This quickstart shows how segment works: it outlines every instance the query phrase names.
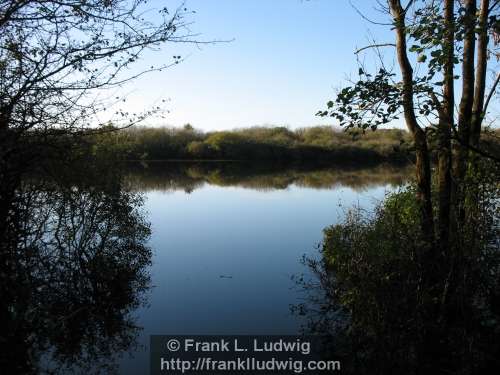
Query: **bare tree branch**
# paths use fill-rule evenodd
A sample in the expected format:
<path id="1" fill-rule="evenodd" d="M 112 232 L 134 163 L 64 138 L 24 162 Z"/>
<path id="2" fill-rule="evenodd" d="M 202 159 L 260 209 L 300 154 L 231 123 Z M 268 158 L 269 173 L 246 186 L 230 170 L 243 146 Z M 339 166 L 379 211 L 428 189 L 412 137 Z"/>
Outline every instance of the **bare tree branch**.
<path id="1" fill-rule="evenodd" d="M 374 21 L 370 19 L 366 16 L 353 4 L 352 0 L 349 0 L 349 2 L 351 6 L 362 18 L 370 23 L 378 25 L 388 26 L 392 25 L 389 23 L 384 23 L 376 21 Z"/>
<path id="2" fill-rule="evenodd" d="M 363 47 L 354 51 L 355 54 L 359 54 L 361 52 L 367 49 L 373 48 L 384 47 L 396 47 L 396 44 L 392 43 L 382 43 L 378 44 L 374 44 Z"/>
<path id="3" fill-rule="evenodd" d="M 494 94 L 495 94 L 496 88 L 497 87 L 500 80 L 500 73 L 498 73 L 494 83 L 488 95 L 482 112 L 484 113 L 482 114 L 486 114 L 487 109 L 489 105 L 491 99 Z"/>

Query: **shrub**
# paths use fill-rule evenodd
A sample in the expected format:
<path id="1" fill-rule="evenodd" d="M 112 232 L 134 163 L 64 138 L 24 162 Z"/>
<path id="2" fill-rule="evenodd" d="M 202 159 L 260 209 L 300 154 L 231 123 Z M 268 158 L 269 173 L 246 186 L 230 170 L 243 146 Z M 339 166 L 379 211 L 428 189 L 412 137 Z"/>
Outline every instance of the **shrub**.
<path id="1" fill-rule="evenodd" d="M 215 153 L 211 146 L 207 143 L 202 141 L 193 141 L 188 144 L 187 149 L 187 154 L 194 159 L 209 159 L 214 157 Z"/>
<path id="2" fill-rule="evenodd" d="M 380 129 L 375 132 L 369 131 L 365 133 L 354 128 L 346 132 L 329 126 L 317 126 L 292 130 L 285 127 L 254 127 L 242 129 L 204 133 L 187 124 L 181 128 L 155 127 L 133 127 L 118 131 L 104 133 L 91 137 L 94 153 L 122 159 L 138 159 L 145 158 L 150 160 L 185 159 L 230 159 L 237 160 L 296 161 L 377 162 L 408 162 L 412 156 L 412 143 L 407 132 L 400 129 Z M 494 154 L 498 154 L 499 144 L 498 131 L 487 131 L 483 138 L 483 147 Z"/>
<path id="3" fill-rule="evenodd" d="M 308 328 L 315 333 L 334 335 L 333 357 L 343 360 L 343 368 L 347 373 L 364 374 L 407 373 L 430 373 L 437 368 L 446 373 L 462 374 L 485 373 L 490 368 L 498 368 L 500 361 L 496 354 L 500 349 L 500 252 L 498 226 L 500 217 L 499 209 L 498 173 L 481 170 L 474 178 L 480 180 L 474 201 L 477 208 L 474 224 L 460 229 L 456 246 L 451 253 L 430 257 L 423 243 L 415 194 L 412 186 L 390 195 L 371 215 L 357 209 L 349 212 L 343 222 L 325 229 L 320 259 L 305 259 L 306 263 L 316 275 L 319 282 L 302 283 L 308 289 L 313 288 L 309 302 L 299 307 L 299 311 L 309 317 Z"/>

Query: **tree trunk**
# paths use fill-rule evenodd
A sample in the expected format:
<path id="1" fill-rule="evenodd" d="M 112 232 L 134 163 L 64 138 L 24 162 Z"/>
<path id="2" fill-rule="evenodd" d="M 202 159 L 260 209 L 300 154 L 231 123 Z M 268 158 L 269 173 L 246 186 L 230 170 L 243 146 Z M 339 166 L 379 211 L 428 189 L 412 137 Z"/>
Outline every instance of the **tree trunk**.
<path id="1" fill-rule="evenodd" d="M 473 92 L 473 98 L 470 131 L 468 135 L 468 144 L 474 148 L 479 149 L 482 123 L 486 111 L 485 96 L 486 77 L 488 53 L 488 38 L 487 25 L 489 13 L 489 0 L 481 0 L 480 4 L 480 8 L 476 24 L 477 40 L 477 63 Z M 463 202 L 461 207 L 460 218 L 463 223 L 469 227 L 472 239 L 476 238 L 477 203 L 478 195 L 477 186 L 470 182 L 463 190 Z M 469 149 L 464 149 L 467 159 L 464 166 L 464 173 L 473 181 L 477 172 L 479 157 L 475 152 Z"/>
<path id="2" fill-rule="evenodd" d="M 454 14 L 454 0 L 446 0 L 444 7 L 445 29 L 445 38 L 442 45 L 443 54 L 445 57 L 444 68 L 443 91 L 443 101 L 439 112 L 438 139 L 439 148 L 438 157 L 438 183 L 439 205 L 438 230 L 440 250 L 444 254 L 449 250 L 450 228 L 451 180 L 451 131 L 454 121 L 454 33 L 455 29 Z"/>
<path id="3" fill-rule="evenodd" d="M 474 65 L 475 43 L 475 28 L 476 0 L 465 0 L 465 9 L 464 22 L 465 30 L 463 50 L 462 75 L 462 95 L 459 108 L 458 126 L 458 130 L 455 135 L 455 140 L 453 148 L 453 176 L 454 182 L 452 194 L 453 204 L 453 232 L 457 232 L 463 224 L 464 216 L 464 180 L 467 161 L 470 133 L 471 135 L 472 110 L 474 99 Z"/>
<path id="4" fill-rule="evenodd" d="M 488 40 L 487 25 L 489 9 L 489 0 L 482 0 L 479 14 L 478 27 L 477 63 L 475 82 L 472 115 L 472 123 L 470 135 L 470 144 L 475 147 L 479 145 L 482 121 L 484 116 L 484 101 L 486 80 L 487 60 L 487 50 Z"/>
<path id="5" fill-rule="evenodd" d="M 422 232 L 430 250 L 434 242 L 434 228 L 431 193 L 431 176 L 430 161 L 426 135 L 423 129 L 418 125 L 415 114 L 413 97 L 414 93 L 413 84 L 413 71 L 407 55 L 405 13 L 399 0 L 390 0 L 389 3 L 394 22 L 396 35 L 396 47 L 398 62 L 401 70 L 403 82 L 403 90 L 402 94 L 405 122 L 414 139 L 416 151 L 416 177 L 418 190 L 417 195 L 420 204 L 421 226 Z"/>

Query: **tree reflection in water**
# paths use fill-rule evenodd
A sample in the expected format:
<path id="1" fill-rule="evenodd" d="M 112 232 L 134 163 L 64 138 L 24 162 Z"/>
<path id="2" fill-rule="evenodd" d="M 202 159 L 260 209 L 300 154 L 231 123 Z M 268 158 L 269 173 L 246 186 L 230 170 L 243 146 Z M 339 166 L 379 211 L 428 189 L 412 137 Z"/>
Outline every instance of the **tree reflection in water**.
<path id="1" fill-rule="evenodd" d="M 58 178 L 32 178 L 15 186 L 14 201 L 1 203 L 11 205 L 2 225 L 0 285 L 1 291 L 1 367 L 4 373 L 110 372 L 114 369 L 113 358 L 121 353 L 133 349 L 139 329 L 130 313 L 145 302 L 145 292 L 149 287 L 148 267 L 151 261 L 151 251 L 145 244 L 151 232 L 141 210 L 142 196 L 122 189 L 122 178 L 116 169 L 94 167 L 82 169 L 84 173 L 57 170 Z"/>
<path id="2" fill-rule="evenodd" d="M 237 162 L 160 162 L 126 163 L 126 181 L 132 190 L 145 191 L 170 191 L 183 190 L 189 194 L 207 184 L 213 186 L 225 187 L 229 186 L 262 191 L 285 190 L 294 185 L 302 188 L 323 189 L 332 189 L 339 187 L 346 186 L 358 191 L 371 187 L 383 185 L 399 186 L 408 181 L 411 170 L 407 167 L 395 165 L 373 165 L 363 166 L 352 164 L 333 165 L 329 164 L 280 164 Z"/>

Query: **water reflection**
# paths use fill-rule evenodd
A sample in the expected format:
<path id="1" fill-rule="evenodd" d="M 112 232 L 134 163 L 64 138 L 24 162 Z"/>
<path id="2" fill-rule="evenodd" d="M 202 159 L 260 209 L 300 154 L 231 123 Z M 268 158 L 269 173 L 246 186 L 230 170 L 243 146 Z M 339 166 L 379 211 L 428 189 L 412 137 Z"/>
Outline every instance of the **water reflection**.
<path id="1" fill-rule="evenodd" d="M 358 165 L 331 165 L 317 166 L 300 165 L 284 167 L 280 165 L 264 164 L 251 164 L 240 162 L 226 162 L 222 163 L 212 162 L 199 163 L 191 162 L 150 162 L 148 163 L 130 163 L 126 165 L 128 172 L 127 181 L 134 190 L 147 191 L 157 190 L 168 191 L 183 190 L 188 193 L 201 188 L 207 184 L 222 187 L 231 186 L 263 191 L 286 189 L 293 185 L 299 187 L 318 189 L 332 189 L 342 186 L 346 186 L 355 190 L 359 190 L 382 185 L 400 186 L 407 181 L 411 173 L 411 168 L 392 165 L 380 165 L 369 167 L 362 167 Z"/>
<path id="2" fill-rule="evenodd" d="M 0 195 L 8 206 L 0 221 L 0 286 L 2 295 L 0 357 L 2 373 L 111 373 L 119 363 L 118 373 L 142 373 L 148 367 L 146 350 L 135 350 L 138 343 L 146 345 L 150 334 L 167 333 L 296 333 L 297 321 L 289 314 L 288 307 L 296 298 L 290 288 L 289 275 L 297 272 L 299 256 L 317 241 L 324 226 L 337 220 L 339 199 L 349 205 L 357 203 L 369 209 L 373 198 L 382 199 L 387 187 L 401 185 L 408 177 L 407 170 L 395 167 L 358 168 L 354 166 L 330 167 L 249 165 L 238 163 L 159 163 L 110 165 L 58 165 L 39 175 L 32 174 L 12 184 L 10 190 L 0 185 Z M 143 194 L 154 232 L 150 238 L 149 225 L 142 210 Z M 152 277 L 156 286 L 148 295 L 148 308 L 142 308 Z M 133 358 L 128 360 L 117 358 L 126 351 L 133 351 Z M 151 251 L 149 245 L 156 251 L 153 265 Z"/>
<path id="3" fill-rule="evenodd" d="M 55 178 L 46 176 L 25 178 L 16 186 L 11 200 L 1 203 L 9 206 L 8 214 L 1 218 L 2 224 L 0 261 L 1 309 L 0 367 L 5 374 L 37 373 L 92 372 L 111 373 L 114 368 L 114 357 L 133 348 L 140 328 L 135 325 L 131 312 L 145 302 L 144 293 L 149 287 L 148 265 L 151 261 L 151 251 L 145 244 L 151 232 L 141 210 L 141 195 L 124 190 L 119 170 L 86 165 L 85 168 L 56 169 Z"/>

